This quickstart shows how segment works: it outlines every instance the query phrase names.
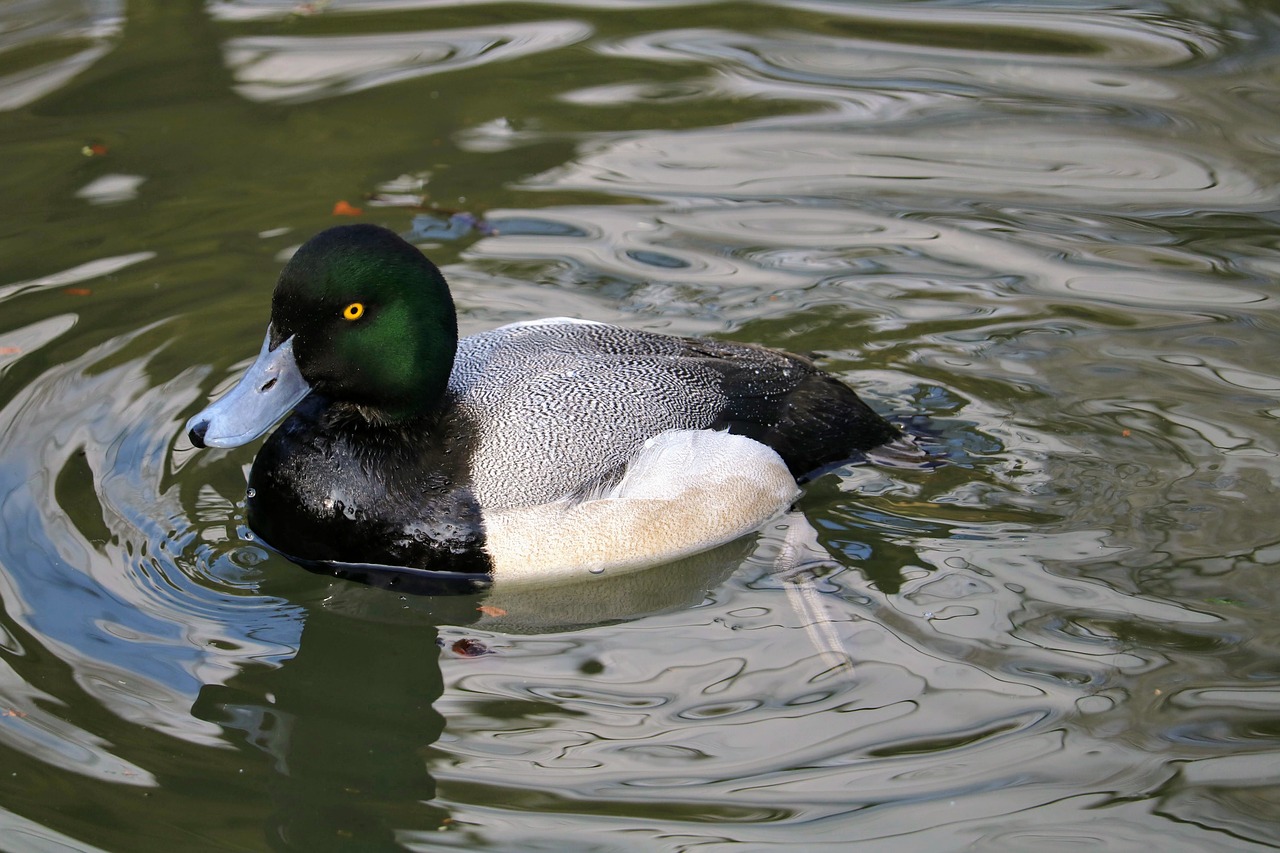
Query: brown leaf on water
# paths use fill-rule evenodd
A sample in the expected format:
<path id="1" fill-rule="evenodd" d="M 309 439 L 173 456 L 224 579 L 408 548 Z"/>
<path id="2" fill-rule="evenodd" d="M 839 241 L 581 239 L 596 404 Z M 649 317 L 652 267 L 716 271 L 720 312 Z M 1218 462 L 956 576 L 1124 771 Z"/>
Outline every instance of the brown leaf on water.
<path id="1" fill-rule="evenodd" d="M 466 657 L 476 657 L 495 653 L 478 640 L 467 638 L 455 641 L 450 648 L 456 654 Z"/>
<path id="2" fill-rule="evenodd" d="M 363 210 L 350 204 L 346 200 L 341 200 L 335 203 L 332 211 L 332 215 L 337 216 L 362 216 Z"/>
<path id="3" fill-rule="evenodd" d="M 506 616 L 509 612 L 504 609 L 499 607 L 488 605 L 478 605 L 477 610 L 485 616 L 496 617 Z"/>
<path id="4" fill-rule="evenodd" d="M 90 288 L 74 287 L 64 288 L 63 292 L 72 296 L 82 297 L 91 295 L 93 292 Z"/>
<path id="5" fill-rule="evenodd" d="M 108 152 L 108 148 L 105 144 L 98 142 L 94 142 L 86 144 L 82 147 L 81 152 L 85 157 L 96 157 L 105 156 Z"/>

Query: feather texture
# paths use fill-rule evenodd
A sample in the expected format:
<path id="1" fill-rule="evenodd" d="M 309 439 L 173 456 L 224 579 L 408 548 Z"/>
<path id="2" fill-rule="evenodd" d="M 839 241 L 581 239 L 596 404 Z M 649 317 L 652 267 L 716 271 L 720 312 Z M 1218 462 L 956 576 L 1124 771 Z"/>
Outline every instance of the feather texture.
<path id="1" fill-rule="evenodd" d="M 485 507 L 517 507 L 557 501 L 589 491 L 589 487 L 614 480 L 650 437 L 669 430 L 722 429 L 752 438 L 778 452 L 794 476 L 888 441 L 898 434 L 847 387 L 800 356 L 750 345 L 664 335 L 594 323 L 558 319 L 509 325 L 461 339 L 449 385 L 458 413 L 475 428 L 470 470 L 477 500 Z"/>

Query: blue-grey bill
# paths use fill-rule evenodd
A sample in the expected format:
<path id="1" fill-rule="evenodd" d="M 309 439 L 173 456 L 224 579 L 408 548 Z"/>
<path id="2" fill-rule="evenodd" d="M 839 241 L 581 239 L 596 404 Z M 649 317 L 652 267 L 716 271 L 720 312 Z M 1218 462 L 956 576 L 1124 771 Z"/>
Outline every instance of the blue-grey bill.
<path id="1" fill-rule="evenodd" d="M 271 335 L 269 330 L 258 356 L 234 388 L 225 395 L 191 418 L 185 427 L 194 446 L 226 448 L 240 446 L 262 435 L 307 396 L 311 389 L 299 371 L 294 357 L 292 336 L 272 350 L 270 346 Z"/>

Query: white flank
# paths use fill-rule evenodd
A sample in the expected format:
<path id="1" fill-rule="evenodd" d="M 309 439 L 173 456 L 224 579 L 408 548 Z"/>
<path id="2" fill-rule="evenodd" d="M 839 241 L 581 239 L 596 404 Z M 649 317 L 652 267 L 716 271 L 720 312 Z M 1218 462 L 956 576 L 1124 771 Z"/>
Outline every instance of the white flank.
<path id="1" fill-rule="evenodd" d="M 673 430 L 650 439 L 628 466 L 623 479 L 596 499 L 575 503 L 565 501 L 526 508 L 495 510 L 486 513 L 487 547 L 493 560 L 495 580 L 503 585 L 515 582 L 545 582 L 579 578 L 592 573 L 629 571 L 653 566 L 706 550 L 755 530 L 788 507 L 800 491 L 782 459 L 774 450 L 746 437 L 705 430 Z"/>

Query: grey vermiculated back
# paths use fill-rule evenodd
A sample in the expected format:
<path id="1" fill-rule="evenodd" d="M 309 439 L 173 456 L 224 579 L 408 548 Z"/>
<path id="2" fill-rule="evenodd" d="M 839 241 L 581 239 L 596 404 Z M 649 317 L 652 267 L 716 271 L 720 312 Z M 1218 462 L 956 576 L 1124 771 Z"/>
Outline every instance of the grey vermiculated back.
<path id="1" fill-rule="evenodd" d="M 568 323 L 520 325 L 500 328 L 461 340 L 450 381 L 459 409 L 479 430 L 471 460 L 474 488 L 482 506 L 516 506 L 537 504 L 566 497 L 624 465 L 648 438 L 667 429 L 702 427 L 712 423 L 725 401 L 715 370 L 681 358 L 673 339 L 604 325 Z"/>
<path id="2" fill-rule="evenodd" d="M 783 418 L 792 392 L 817 376 L 829 382 L 807 359 L 750 345 L 674 337 L 601 324 L 567 321 L 514 324 L 461 339 L 449 384 L 459 413 L 477 429 L 470 461 L 474 488 L 482 506 L 526 506 L 581 494 L 590 484 L 608 478 L 630 460 L 647 439 L 668 429 L 728 428 L 737 432 L 764 434 Z M 859 404 L 853 391 L 834 383 Z"/>

